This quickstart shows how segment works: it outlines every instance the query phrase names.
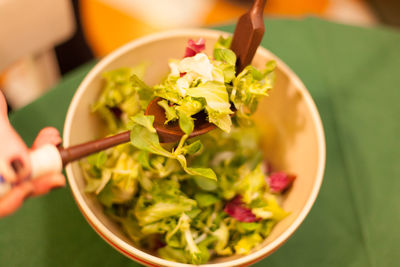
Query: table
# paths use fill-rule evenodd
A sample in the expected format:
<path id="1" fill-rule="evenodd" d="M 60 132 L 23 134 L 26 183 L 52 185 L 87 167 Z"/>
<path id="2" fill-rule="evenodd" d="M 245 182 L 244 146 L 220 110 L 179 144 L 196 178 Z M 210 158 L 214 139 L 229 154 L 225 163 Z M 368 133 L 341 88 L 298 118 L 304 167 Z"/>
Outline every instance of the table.
<path id="1" fill-rule="evenodd" d="M 323 185 L 317 200 L 309 215 L 295 234 L 277 252 L 253 266 L 319 266 L 361 266 L 399 266 L 400 249 L 400 104 L 400 32 L 382 27 L 371 29 L 341 25 L 313 18 L 301 20 L 266 19 L 266 35 L 262 44 L 284 60 L 301 78 L 311 93 L 319 109 L 326 133 L 327 149 L 327 162 Z M 14 215 L 0 220 L 0 266 L 140 266 L 115 251 L 92 230 L 79 211 L 68 188 L 55 191 L 43 197 L 31 199 Z M 32 104 L 11 115 L 12 123 L 30 145 L 39 129 L 47 125 L 52 125 L 62 130 L 68 104 L 79 83 L 94 64 L 89 63 L 68 74 L 56 88 Z M 217 28 L 233 32 L 233 24 Z"/>

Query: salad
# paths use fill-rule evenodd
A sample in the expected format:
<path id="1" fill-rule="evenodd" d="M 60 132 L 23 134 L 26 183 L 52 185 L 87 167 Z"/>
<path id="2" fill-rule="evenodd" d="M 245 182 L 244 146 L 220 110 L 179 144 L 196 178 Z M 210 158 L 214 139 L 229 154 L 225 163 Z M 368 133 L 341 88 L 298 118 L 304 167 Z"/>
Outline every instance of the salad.
<path id="1" fill-rule="evenodd" d="M 118 222 L 133 242 L 165 259 L 183 263 L 203 264 L 213 257 L 248 253 L 268 236 L 274 225 L 289 214 L 280 207 L 279 197 L 291 184 L 295 177 L 284 172 L 272 172 L 259 149 L 259 136 L 250 117 L 255 111 L 260 98 L 268 95 L 268 91 L 273 88 L 275 61 L 269 61 L 261 71 L 249 65 L 241 73 L 235 73 L 236 55 L 229 49 L 231 39 L 220 37 L 214 48 L 212 58 L 204 53 L 205 43 L 203 39 L 189 41 L 183 58 L 169 61 L 170 72 L 160 84 L 150 87 L 142 81 L 146 68 L 145 64 L 129 68 L 121 68 L 104 73 L 104 89 L 92 108 L 106 123 L 109 134 L 131 130 L 131 142 L 93 155 L 81 162 L 86 184 L 86 192 L 95 195 L 107 214 Z M 144 111 L 151 100 L 156 97 L 163 98 L 157 103 L 166 111 L 166 124 L 178 123 L 184 134 L 178 143 L 171 144 L 160 144 L 156 131 L 153 126 L 154 116 L 145 116 Z M 189 139 L 189 135 L 194 129 L 194 114 L 205 111 L 209 121 L 219 128 L 204 135 Z"/>

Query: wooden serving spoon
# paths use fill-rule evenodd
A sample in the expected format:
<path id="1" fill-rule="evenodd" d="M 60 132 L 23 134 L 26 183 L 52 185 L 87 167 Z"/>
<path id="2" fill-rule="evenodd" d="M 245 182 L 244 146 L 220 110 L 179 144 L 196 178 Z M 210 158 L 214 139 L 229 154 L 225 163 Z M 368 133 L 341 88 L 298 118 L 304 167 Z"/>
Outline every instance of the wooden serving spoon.
<path id="1" fill-rule="evenodd" d="M 237 64 L 236 68 L 238 74 L 246 66 L 250 64 L 261 41 L 264 33 L 263 13 L 266 0 L 255 0 L 250 10 L 239 18 L 233 37 L 231 48 L 237 56 Z M 130 141 L 130 132 L 127 131 L 122 133 L 112 136 L 67 148 L 60 148 L 59 151 L 62 161 L 63 166 L 71 162 L 100 151 Z M 164 123 L 166 119 L 164 109 L 157 104 L 162 98 L 156 98 L 149 103 L 145 113 L 147 115 L 154 115 L 155 120 L 153 125 L 157 132 L 161 143 L 168 143 L 178 141 L 184 134 L 180 128 L 178 123 L 174 122 L 166 125 Z M 204 134 L 216 128 L 214 124 L 208 123 L 206 112 L 201 112 L 193 116 L 196 118 L 194 131 L 189 136 L 193 137 Z"/>

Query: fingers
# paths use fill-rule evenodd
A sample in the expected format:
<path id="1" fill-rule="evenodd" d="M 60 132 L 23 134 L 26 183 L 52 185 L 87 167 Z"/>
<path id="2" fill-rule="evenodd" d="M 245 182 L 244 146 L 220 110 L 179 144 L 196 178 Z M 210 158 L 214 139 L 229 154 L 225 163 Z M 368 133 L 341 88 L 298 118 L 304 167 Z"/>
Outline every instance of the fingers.
<path id="1" fill-rule="evenodd" d="M 47 127 L 45 128 L 44 128 L 40 131 L 33 144 L 32 149 L 36 149 L 46 144 L 51 144 L 55 146 L 59 145 L 60 144 L 62 140 L 59 133 L 57 129 L 53 127 Z"/>
<path id="2" fill-rule="evenodd" d="M 33 196 L 35 196 L 42 195 L 47 193 L 52 189 L 63 187 L 64 187 L 66 183 L 65 180 L 64 176 L 60 173 L 52 173 L 33 180 L 30 182 L 32 183 L 34 188 L 33 192 Z"/>
<path id="3" fill-rule="evenodd" d="M 18 157 L 12 157 L 12 158 L 8 160 L 0 159 L 0 174 L 4 179 L 6 181 L 10 183 L 15 183 L 19 181 L 22 181 L 28 178 L 30 174 L 30 165 L 29 160 L 27 156 L 25 153 L 21 153 Z"/>
<path id="4" fill-rule="evenodd" d="M 51 189 L 65 186 L 65 177 L 60 173 L 52 173 L 33 180 L 26 181 L 26 178 L 29 177 L 31 169 L 30 161 L 27 147 L 13 129 L 9 126 L 5 127 L 4 124 L 0 124 L 0 130 L 2 137 L 0 140 L 0 174 L 6 181 L 17 185 L 10 190 L 7 194 L 0 198 L 0 217 L 6 216 L 12 213 L 16 210 L 23 204 L 24 200 L 30 196 L 35 196 L 44 194 L 50 191 Z M 48 126 L 40 131 L 32 147 L 33 150 L 46 144 L 51 144 L 56 146 L 61 143 L 61 138 L 57 129 Z"/>
<path id="5" fill-rule="evenodd" d="M 4 97 L 2 93 L 0 92 L 0 152 L 0 173 L 5 180 L 11 182 L 15 182 L 28 176 L 30 172 L 30 164 L 28 156 L 28 149 L 23 141 L 15 131 L 10 124 L 7 115 L 7 105 Z"/>
<path id="6" fill-rule="evenodd" d="M 24 182 L 15 187 L 9 192 L 7 194 L 0 198 L 0 217 L 7 216 L 16 211 L 23 203 L 28 197 L 42 195 L 47 193 L 51 190 L 57 188 L 64 187 L 66 183 L 64 176 L 60 173 L 55 173 L 53 174 L 49 174 L 34 180 Z"/>
<path id="7" fill-rule="evenodd" d="M 6 182 L 13 183 L 17 181 L 17 176 L 13 169 L 12 170 L 11 164 L 7 163 L 6 161 L 0 160 L 0 173 Z"/>
<path id="8" fill-rule="evenodd" d="M 15 211 L 23 204 L 24 200 L 32 194 L 34 189 L 33 185 L 29 182 L 25 182 L 20 185 L 16 187 L 15 187 L 4 196 L 0 199 L 0 217 L 3 217 L 9 215 Z"/>
<path id="9" fill-rule="evenodd" d="M 28 149 L 25 144 L 12 127 L 8 124 L 0 124 L 0 136 L 1 134 L 0 143 L 0 173 L 6 181 L 13 183 L 20 181 L 28 177 L 30 174 L 31 169 L 28 151 Z"/>

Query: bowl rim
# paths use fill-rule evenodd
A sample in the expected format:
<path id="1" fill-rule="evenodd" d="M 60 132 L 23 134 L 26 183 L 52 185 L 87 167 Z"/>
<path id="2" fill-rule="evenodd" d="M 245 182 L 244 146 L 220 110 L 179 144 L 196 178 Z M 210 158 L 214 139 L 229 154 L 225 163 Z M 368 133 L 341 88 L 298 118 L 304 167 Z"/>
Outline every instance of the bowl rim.
<path id="1" fill-rule="evenodd" d="M 325 166 L 326 156 L 326 150 L 325 137 L 321 119 L 316 106 L 310 94 L 303 83 L 295 73 L 279 58 L 268 50 L 260 46 L 257 51 L 261 55 L 274 58 L 283 72 L 287 74 L 303 96 L 307 106 L 310 110 L 312 118 L 316 126 L 319 161 L 317 169 L 316 179 L 311 192 L 304 206 L 295 220 L 283 233 L 270 243 L 256 251 L 238 258 L 229 261 L 202 265 L 201 266 L 215 267 L 240 266 L 251 264 L 267 256 L 278 248 L 293 234 L 303 221 L 311 209 L 319 192 L 322 183 Z M 144 45 L 148 43 L 165 39 L 186 36 L 200 36 L 212 38 L 217 38 L 222 35 L 226 36 L 232 34 L 222 31 L 209 29 L 195 28 L 185 28 L 181 29 L 169 30 L 148 35 L 134 40 L 117 49 L 98 62 L 88 73 L 80 84 L 74 95 L 67 112 L 63 134 L 63 146 L 68 147 L 71 145 L 69 140 L 72 126 L 72 120 L 76 112 L 79 101 L 87 87 L 98 74 L 109 64 L 115 59 L 133 49 Z M 66 171 L 67 177 L 74 199 L 86 220 L 102 238 L 115 248 L 127 256 L 147 265 L 154 266 L 186 267 L 195 265 L 179 263 L 163 259 L 145 252 L 132 246 L 118 237 L 106 227 L 99 220 L 86 203 L 81 193 L 73 176 L 71 165 L 66 165 Z"/>

